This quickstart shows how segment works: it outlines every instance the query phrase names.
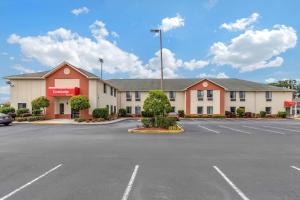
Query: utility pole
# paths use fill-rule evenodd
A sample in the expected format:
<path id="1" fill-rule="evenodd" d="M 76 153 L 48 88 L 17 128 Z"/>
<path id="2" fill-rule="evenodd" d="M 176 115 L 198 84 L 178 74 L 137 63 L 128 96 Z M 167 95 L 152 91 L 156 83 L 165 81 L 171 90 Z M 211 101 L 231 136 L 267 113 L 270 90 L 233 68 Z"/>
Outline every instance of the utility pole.
<path id="1" fill-rule="evenodd" d="M 163 81 L 164 77 L 163 72 L 163 59 L 162 44 L 163 46 L 162 41 L 162 30 L 160 29 L 151 29 L 150 31 L 154 33 L 159 33 L 160 39 L 160 55 L 161 71 L 161 90 L 163 91 L 164 86 Z"/>

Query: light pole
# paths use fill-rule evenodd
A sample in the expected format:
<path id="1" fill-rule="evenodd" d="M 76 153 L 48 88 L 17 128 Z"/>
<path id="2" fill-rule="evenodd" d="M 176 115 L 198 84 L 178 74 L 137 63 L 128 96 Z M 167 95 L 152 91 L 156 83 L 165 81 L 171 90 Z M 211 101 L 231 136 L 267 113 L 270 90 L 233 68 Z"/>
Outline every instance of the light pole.
<path id="1" fill-rule="evenodd" d="M 102 81 L 102 67 L 104 60 L 101 58 L 99 58 L 99 61 L 101 65 L 101 72 L 100 77 Z"/>
<path id="2" fill-rule="evenodd" d="M 162 48 L 162 30 L 160 29 L 151 29 L 150 31 L 154 33 L 159 33 L 160 39 L 160 59 L 161 63 L 160 61 L 161 65 L 161 90 L 163 90 L 163 59 L 162 55 L 163 57 Z"/>

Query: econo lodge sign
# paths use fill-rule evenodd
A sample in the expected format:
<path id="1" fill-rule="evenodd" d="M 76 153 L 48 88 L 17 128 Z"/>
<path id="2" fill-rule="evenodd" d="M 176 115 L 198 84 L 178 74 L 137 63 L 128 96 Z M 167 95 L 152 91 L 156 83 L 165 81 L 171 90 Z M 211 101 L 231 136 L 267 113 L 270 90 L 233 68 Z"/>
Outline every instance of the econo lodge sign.
<path id="1" fill-rule="evenodd" d="M 80 92 L 80 88 L 76 87 L 72 88 L 61 88 L 49 87 L 48 90 L 48 95 L 51 96 L 72 96 L 79 95 Z"/>

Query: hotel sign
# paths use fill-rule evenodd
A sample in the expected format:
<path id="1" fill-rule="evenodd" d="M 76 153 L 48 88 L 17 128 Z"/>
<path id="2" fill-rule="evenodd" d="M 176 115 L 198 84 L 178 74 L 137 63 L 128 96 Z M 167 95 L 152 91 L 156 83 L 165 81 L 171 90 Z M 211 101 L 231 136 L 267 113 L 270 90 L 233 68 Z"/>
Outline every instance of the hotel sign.
<path id="1" fill-rule="evenodd" d="M 61 88 L 49 87 L 48 90 L 48 95 L 51 96 L 72 96 L 79 95 L 80 93 L 80 88 L 76 87 L 72 88 Z"/>
<path id="2" fill-rule="evenodd" d="M 292 107 L 296 106 L 296 102 L 294 101 L 284 101 L 284 107 Z"/>

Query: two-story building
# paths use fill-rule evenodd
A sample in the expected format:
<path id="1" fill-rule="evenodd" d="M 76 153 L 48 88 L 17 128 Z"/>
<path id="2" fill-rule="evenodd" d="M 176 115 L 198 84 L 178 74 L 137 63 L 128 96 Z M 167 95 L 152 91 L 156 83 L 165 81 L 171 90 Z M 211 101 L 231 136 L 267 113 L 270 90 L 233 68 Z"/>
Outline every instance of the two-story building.
<path id="1" fill-rule="evenodd" d="M 10 99 L 11 105 L 17 109 L 22 108 L 27 108 L 31 109 L 31 101 L 36 98 L 42 96 L 46 96 L 50 101 L 50 105 L 46 111 L 46 115 L 50 118 L 73 118 L 78 117 L 78 111 L 71 109 L 69 100 L 72 96 L 79 95 L 84 95 L 89 99 L 91 107 L 83 112 L 84 118 L 90 118 L 94 109 L 106 107 L 110 113 L 117 113 L 120 108 L 125 108 L 128 114 L 136 115 L 140 115 L 143 108 L 143 104 L 150 90 L 160 89 L 160 79 L 121 79 L 103 80 L 94 74 L 65 62 L 61 64 L 49 71 L 17 75 L 5 77 L 10 82 Z M 276 114 L 280 111 L 286 111 L 290 113 L 293 97 L 293 90 L 268 85 L 239 79 L 227 79 L 205 78 L 203 79 L 166 79 L 163 81 L 164 87 L 164 91 L 169 98 L 172 107 L 174 111 L 183 110 L 187 114 L 223 114 L 227 111 L 235 112 L 237 108 L 244 107 L 246 112 L 258 113 L 265 110 L 268 114 Z"/>

